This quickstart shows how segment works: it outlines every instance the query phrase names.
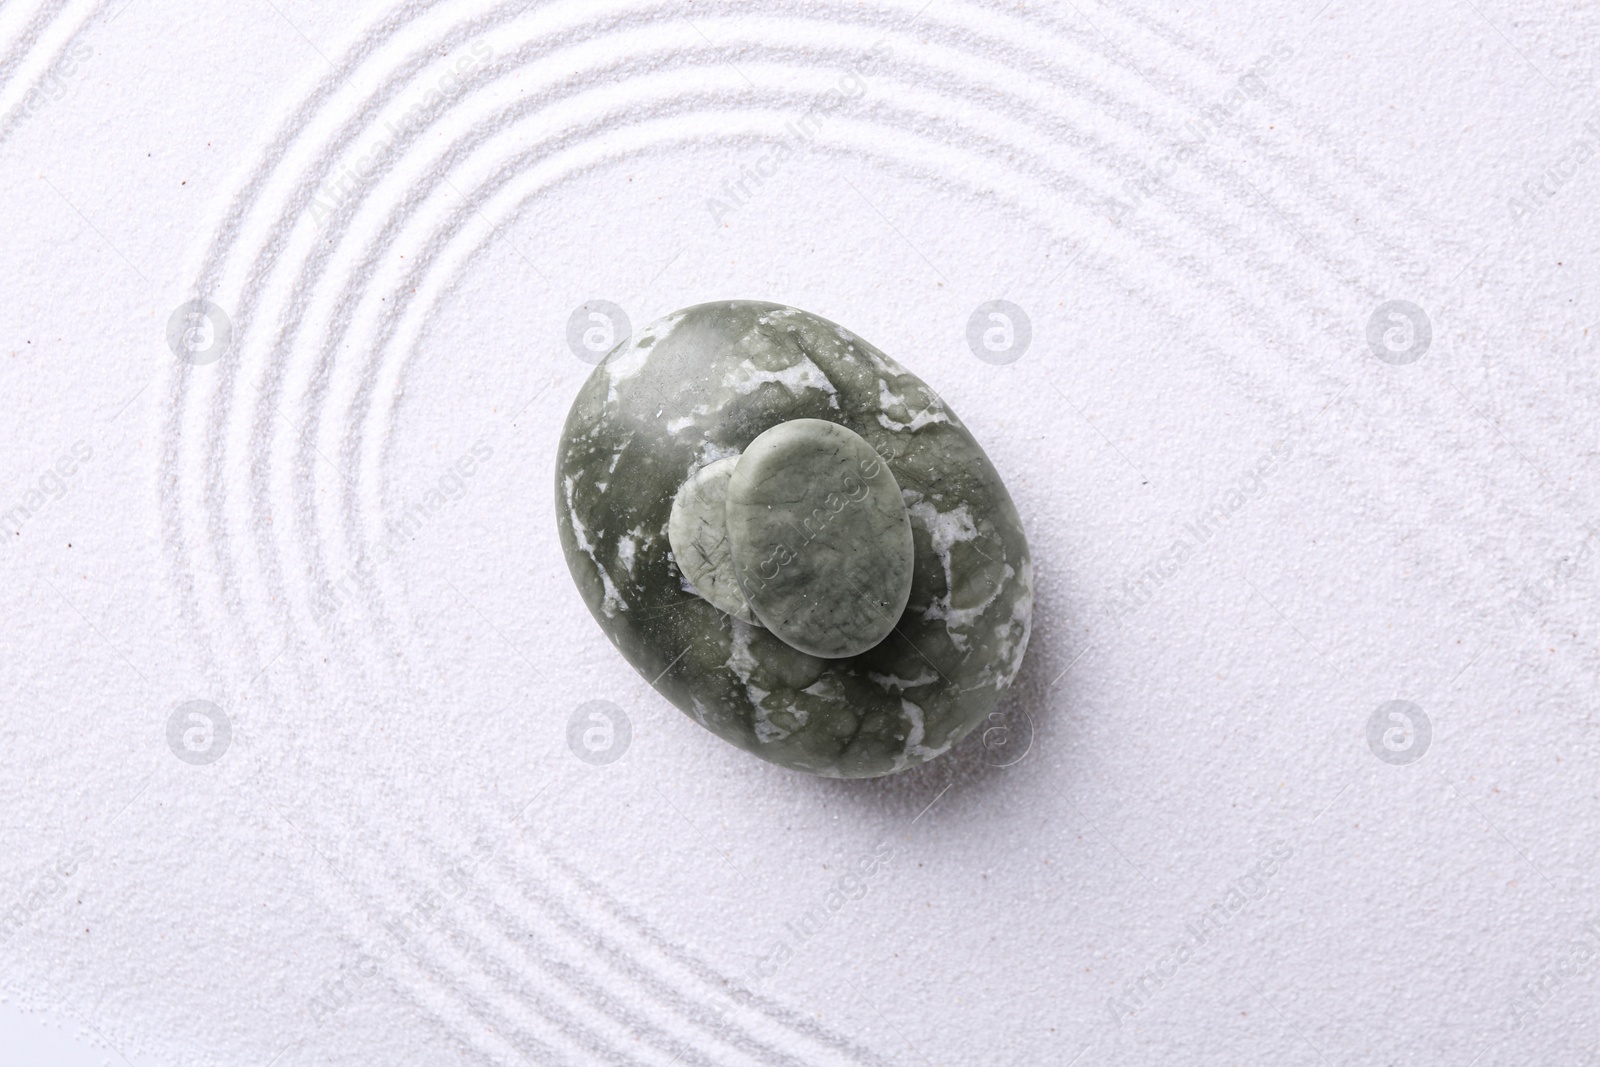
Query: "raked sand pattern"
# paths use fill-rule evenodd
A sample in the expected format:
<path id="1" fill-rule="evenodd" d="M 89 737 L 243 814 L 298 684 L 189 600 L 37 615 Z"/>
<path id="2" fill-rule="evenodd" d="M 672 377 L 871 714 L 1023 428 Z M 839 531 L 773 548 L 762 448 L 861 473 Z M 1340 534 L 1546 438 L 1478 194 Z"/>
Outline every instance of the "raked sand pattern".
<path id="1" fill-rule="evenodd" d="M 579 172 L 671 153 L 680 143 L 707 140 L 762 142 L 779 117 L 808 111 L 810 94 L 742 85 L 741 74 L 797 65 L 829 73 L 869 64 L 873 90 L 860 107 L 825 128 L 811 150 L 866 159 L 916 182 L 959 187 L 1051 229 L 1064 202 L 1097 207 L 1096 231 L 1059 234 L 1066 256 L 1149 300 L 1151 314 L 1174 314 L 1121 261 L 1159 255 L 1222 316 L 1244 321 L 1264 352 L 1291 345 L 1285 310 L 1300 283 L 1267 263 L 1202 261 L 1193 250 L 1211 241 L 1248 241 L 1229 226 L 1227 203 L 1261 196 L 1209 158 L 1189 164 L 1212 172 L 1215 204 L 1196 203 L 1181 217 L 1140 217 L 1123 175 L 1134 172 L 1151 137 L 1209 102 L 1180 75 L 1213 61 L 1130 7 L 1121 33 L 1136 32 L 1162 74 L 1127 69 L 1093 28 L 1064 16 L 1035 19 L 980 4 L 892 6 L 869 12 L 841 3 L 751 13 L 743 3 L 694 4 L 694 23 L 723 44 L 710 50 L 667 4 L 419 4 L 398 7 L 378 18 L 282 107 L 285 116 L 224 213 L 196 271 L 194 291 L 229 316 L 234 350 L 216 366 L 174 365 L 161 393 L 163 537 L 200 648 L 219 677 L 250 680 L 281 648 L 331 640 L 358 677 L 404 679 L 407 612 L 390 608 L 405 591 L 373 561 L 387 530 L 389 445 L 414 345 L 435 303 L 526 204 Z M 483 1063 L 581 1062 L 625 1055 L 666 1064 L 875 1062 L 874 1054 L 765 1000 L 756 1012 L 729 1013 L 728 982 L 597 896 L 583 909 L 565 907 L 582 885 L 532 849 L 504 862 L 503 901 L 464 924 L 459 950 L 418 960 L 404 993 L 452 1038 L 487 1029 L 471 1045 Z M 1342 279 L 1352 302 L 1381 302 L 1377 265 L 1331 249 L 1296 269 Z M 397 887 L 348 883 L 329 905 L 376 916 L 404 901 Z M 1315 228 L 1318 189 L 1278 185 L 1283 226 Z M 369 610 L 324 618 L 326 587 L 353 573 Z M 550 391 L 530 398 L 532 416 L 557 420 L 566 400 Z M 403 126 L 373 120 L 419 95 L 420 113 Z M 1040 95 L 1023 99 L 1004 70 L 1026 70 Z M 1227 361 L 1243 395 L 1251 395 L 1249 363 Z M 1281 147 L 1257 142 L 1246 147 L 1276 164 Z M 733 36 L 715 32 L 723 19 L 736 19 Z M 443 100 L 425 95 L 447 75 Z"/>
<path id="2" fill-rule="evenodd" d="M 1430 309 L 1433 351 L 1466 365 L 1513 331 L 1478 285 L 1486 268 L 1419 196 L 1274 93 L 1274 75 L 1299 61 L 1313 18 L 1259 43 L 1259 65 L 1217 83 L 1229 59 L 1132 2 L 1077 8 L 969 2 L 813 3 L 417 2 L 381 7 L 294 85 L 274 86 L 276 119 L 195 243 L 191 358 L 168 360 L 142 403 L 151 423 L 153 503 L 170 591 L 213 699 L 235 711 L 235 758 L 226 768 L 243 806 L 281 846 L 303 910 L 250 924 L 320 939 L 288 982 L 250 991 L 251 1008 L 224 1013 L 203 987 L 184 997 L 118 992 L 109 973 L 94 1018 L 111 1040 L 174 1063 L 373 1063 L 336 1034 L 365 1002 L 394 997 L 427 1032 L 416 1046 L 478 1064 L 812 1065 L 923 1062 L 892 1023 L 864 1037 L 787 998 L 782 987 L 665 932 L 606 871 L 586 869 L 538 828 L 550 786 L 535 779 L 476 791 L 449 777 L 461 724 L 426 696 L 439 682 L 412 658 L 432 595 L 390 562 L 396 519 L 412 499 L 396 471 L 397 442 L 431 325 L 487 253 L 509 251 L 543 281 L 538 254 L 507 235 L 541 200 L 592 174 L 670 161 L 701 145 L 731 146 L 777 166 L 793 150 L 864 167 L 902 184 L 981 204 L 1039 234 L 1052 253 L 1012 283 L 1045 292 L 1068 276 L 1194 338 L 1194 356 L 1240 405 L 1299 439 L 1320 419 L 1399 443 L 1405 417 L 1435 418 L 1440 437 L 1478 435 L 1473 424 L 1413 410 L 1373 373 L 1365 312 L 1399 295 Z M 0 7 L 0 144 L 40 113 L 28 97 L 123 4 L 21 1 Z M 488 343 L 526 348 L 530 385 L 482 429 L 481 462 L 521 435 L 552 443 L 578 379 L 568 351 L 495 336 Z M 443 738 L 415 760 L 440 766 L 438 796 L 389 795 L 383 772 L 406 763 L 406 739 Z M 750 169 L 704 182 L 708 225 L 740 212 L 766 178 Z M 1037 708 L 1068 659 L 1041 654 L 1013 696 Z M 146 971 L 180 976 L 200 946 L 176 936 L 151 951 Z M 1271 109 L 1297 131 L 1292 140 L 1229 116 Z M 1526 402 L 1511 379 L 1494 385 L 1496 411 Z M 559 557 L 553 522 L 528 554 Z M 1361 231 L 1356 220 L 1399 217 L 1406 229 Z M 538 663 L 529 663 L 528 714 L 539 708 Z M 548 474 L 538 470 L 527 494 L 546 508 Z M 542 595 L 568 596 L 558 569 Z M 212 1026 L 186 1025 L 201 1004 Z M 1535 494 L 1527 510 L 1560 505 Z"/>
<path id="3" fill-rule="evenodd" d="M 86 40 L 92 27 L 114 21 L 122 5 L 108 0 L 19 0 L 0 9 L 0 147 L 18 125 L 46 112 L 50 104 L 66 94 L 74 80 L 85 76 L 92 69 L 94 49 Z"/>

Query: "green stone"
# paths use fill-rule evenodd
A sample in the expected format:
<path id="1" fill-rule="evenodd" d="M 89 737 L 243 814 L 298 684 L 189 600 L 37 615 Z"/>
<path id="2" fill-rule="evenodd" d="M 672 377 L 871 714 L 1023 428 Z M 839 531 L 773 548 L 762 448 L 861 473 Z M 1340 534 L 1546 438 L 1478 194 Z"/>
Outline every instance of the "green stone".
<path id="1" fill-rule="evenodd" d="M 725 519 L 734 570 L 747 603 L 768 629 L 797 650 L 823 658 L 851 657 L 867 651 L 891 634 L 909 598 L 914 554 L 913 535 L 900 489 L 887 465 L 858 434 L 836 423 L 807 417 L 783 423 L 760 434 L 738 459 L 726 492 Z"/>
<path id="2" fill-rule="evenodd" d="M 736 456 L 714 461 L 696 472 L 678 489 L 669 518 L 668 535 L 674 560 L 696 593 L 721 610 L 748 623 L 758 623 L 737 582 L 725 520 L 725 503 L 730 479 L 739 460 Z"/>
<path id="3" fill-rule="evenodd" d="M 557 523 L 574 583 L 603 631 L 636 670 L 687 715 L 727 741 L 782 766 L 833 777 L 868 777 L 896 772 L 943 754 L 985 720 L 1020 669 L 1031 626 L 1032 570 L 1021 522 L 997 472 L 958 418 L 926 384 L 867 342 L 826 319 L 777 304 L 735 300 L 686 308 L 638 331 L 597 366 L 573 402 L 559 445 L 556 469 Z M 668 531 L 674 502 L 685 482 L 715 461 L 739 457 L 773 426 L 814 418 L 853 430 L 882 461 L 900 490 L 913 542 L 909 595 L 894 631 L 858 655 L 826 659 L 791 646 L 774 633 L 718 608 L 680 565 Z"/>

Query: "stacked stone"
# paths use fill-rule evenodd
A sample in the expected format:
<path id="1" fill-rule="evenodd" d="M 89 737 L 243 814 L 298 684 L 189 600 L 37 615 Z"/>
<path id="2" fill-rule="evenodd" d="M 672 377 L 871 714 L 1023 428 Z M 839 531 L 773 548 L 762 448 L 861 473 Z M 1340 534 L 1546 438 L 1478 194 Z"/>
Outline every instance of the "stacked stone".
<path id="1" fill-rule="evenodd" d="M 1001 481 L 978 444 L 931 389 L 867 342 L 825 319 L 782 305 L 740 300 L 700 305 L 671 314 L 619 345 L 594 372 L 575 401 L 563 432 L 557 471 L 557 514 L 564 551 L 578 587 L 603 630 L 633 666 L 673 703 L 722 738 L 780 765 L 832 777 L 864 777 L 893 773 L 940 755 L 982 722 L 1019 670 L 1031 622 L 1032 572 L 1021 523 Z"/>

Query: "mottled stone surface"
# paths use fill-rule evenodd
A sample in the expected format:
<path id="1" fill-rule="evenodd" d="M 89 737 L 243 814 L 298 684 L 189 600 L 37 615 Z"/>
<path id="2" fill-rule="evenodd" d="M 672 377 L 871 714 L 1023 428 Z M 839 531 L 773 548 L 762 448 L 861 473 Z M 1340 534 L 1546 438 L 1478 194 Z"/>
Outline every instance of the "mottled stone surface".
<path id="1" fill-rule="evenodd" d="M 737 461 L 727 491 L 725 518 L 734 569 L 745 600 L 766 627 L 791 646 L 814 657 L 842 658 L 867 652 L 891 633 L 909 598 L 914 554 L 913 536 L 901 491 L 887 465 L 855 431 L 833 422 L 806 417 L 782 423 L 759 434 Z"/>
<path id="2" fill-rule="evenodd" d="M 729 483 L 739 457 L 725 457 L 697 470 L 678 489 L 669 518 L 668 533 L 674 559 L 696 593 L 723 611 L 748 623 L 760 625 L 738 585 L 726 526 L 725 505 Z"/>
<path id="3" fill-rule="evenodd" d="M 689 307 L 640 330 L 598 366 L 574 401 L 560 442 L 556 473 L 557 517 L 563 547 L 576 584 L 602 629 L 638 672 L 685 713 L 727 741 L 782 766 L 837 778 L 889 774 L 940 755 L 982 722 L 1019 670 L 1029 635 L 1033 590 L 1028 548 L 1017 513 L 996 471 L 955 415 L 924 383 L 864 340 L 825 319 L 782 305 L 738 300 Z M 738 456 L 766 429 L 800 417 L 836 422 L 858 433 L 891 470 L 909 515 L 914 547 L 911 593 L 894 633 L 864 653 L 844 659 L 812 657 L 698 597 L 671 553 L 667 528 L 675 494 L 690 474 L 720 458 Z"/>

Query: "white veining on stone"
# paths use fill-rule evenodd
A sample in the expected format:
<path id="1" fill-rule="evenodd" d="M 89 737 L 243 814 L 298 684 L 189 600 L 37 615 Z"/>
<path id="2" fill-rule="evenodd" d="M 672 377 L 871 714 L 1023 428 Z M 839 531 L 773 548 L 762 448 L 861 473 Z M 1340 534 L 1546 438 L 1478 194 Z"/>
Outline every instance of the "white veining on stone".
<path id="1" fill-rule="evenodd" d="M 807 357 L 779 370 L 769 370 L 758 368 L 750 364 L 741 365 L 724 376 L 722 386 L 740 395 L 748 395 L 765 383 L 772 382 L 781 385 L 797 397 L 807 390 L 817 390 L 836 396 L 837 390 L 821 369 Z"/>
<path id="2" fill-rule="evenodd" d="M 609 617 L 615 617 L 618 612 L 627 609 L 605 566 L 599 560 L 588 530 L 581 521 L 573 504 L 573 495 L 575 487 L 575 476 L 568 476 L 563 481 L 567 512 L 570 519 L 577 547 L 592 561 L 602 583 L 604 593 L 603 608 Z"/>
<path id="3" fill-rule="evenodd" d="M 754 684 L 750 679 L 759 665 L 750 647 L 750 642 L 755 628 L 739 619 L 730 617 L 732 636 L 729 656 L 725 664 L 741 682 L 752 704 L 757 710 L 759 716 L 764 717 L 771 713 L 763 704 L 770 691 Z"/>
<path id="4" fill-rule="evenodd" d="M 986 599 L 975 606 L 960 608 L 952 606 L 957 583 L 951 552 L 957 544 L 977 541 L 980 533 L 964 503 L 949 512 L 941 512 L 914 490 L 906 490 L 907 501 L 916 500 L 907 507 L 913 519 L 929 534 L 932 549 L 940 560 L 946 582 L 945 593 L 934 599 L 924 611 L 924 618 L 944 619 L 952 642 L 958 649 L 965 650 L 970 636 L 967 632 L 980 619 L 990 605 L 1006 588 L 1015 571 L 1008 563 L 1005 567 L 1003 580 L 993 584 Z"/>
<path id="5" fill-rule="evenodd" d="M 915 432 L 930 424 L 950 422 L 949 415 L 937 398 L 912 413 L 912 405 L 902 396 L 890 391 L 887 379 L 879 379 L 880 402 L 884 410 L 878 413 L 877 418 L 880 424 L 887 429 L 899 432 Z M 903 417 L 893 417 L 889 414 L 893 408 L 895 416 L 904 411 Z"/>
<path id="6" fill-rule="evenodd" d="M 914 678 L 908 679 L 892 675 L 868 671 L 866 675 L 868 679 L 883 687 L 897 689 L 902 691 L 934 684 L 940 680 L 938 674 L 930 668 L 927 672 Z"/>

